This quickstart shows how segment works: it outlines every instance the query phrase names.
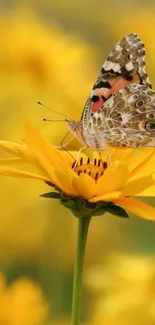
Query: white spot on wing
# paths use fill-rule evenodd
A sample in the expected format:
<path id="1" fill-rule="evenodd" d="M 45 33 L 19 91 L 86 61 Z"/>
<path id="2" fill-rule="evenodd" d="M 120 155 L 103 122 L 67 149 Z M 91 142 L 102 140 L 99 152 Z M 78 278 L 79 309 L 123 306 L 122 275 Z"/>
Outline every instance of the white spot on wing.
<path id="1" fill-rule="evenodd" d="M 118 72 L 120 69 L 120 64 L 118 63 L 114 63 L 110 61 L 106 61 L 103 67 L 105 67 L 103 68 L 107 71 L 112 69 L 114 72 Z"/>
<path id="2" fill-rule="evenodd" d="M 118 51 L 122 50 L 122 47 L 118 44 L 117 46 L 116 44 L 115 50 Z"/>
<path id="3" fill-rule="evenodd" d="M 114 72 L 118 72 L 120 69 L 120 64 L 119 63 L 115 63 L 112 69 L 113 69 Z"/>
<path id="4" fill-rule="evenodd" d="M 128 71 L 130 71 L 134 69 L 134 67 L 132 63 L 133 62 L 128 62 L 125 66 Z"/>
<path id="5" fill-rule="evenodd" d="M 111 70 L 113 66 L 113 62 L 109 61 L 106 61 L 104 65 L 105 66 L 103 66 L 106 71 L 109 70 Z"/>

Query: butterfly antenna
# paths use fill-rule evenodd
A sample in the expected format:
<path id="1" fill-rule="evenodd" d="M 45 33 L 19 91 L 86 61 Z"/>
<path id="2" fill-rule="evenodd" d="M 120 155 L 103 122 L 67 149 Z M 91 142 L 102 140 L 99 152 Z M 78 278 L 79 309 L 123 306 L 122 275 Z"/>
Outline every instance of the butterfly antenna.
<path id="1" fill-rule="evenodd" d="M 58 114 L 72 121 L 73 121 L 71 118 L 66 115 L 55 110 L 43 104 L 42 102 L 38 101 L 37 100 L 37 104 L 42 106 L 49 110 Z"/>
<path id="2" fill-rule="evenodd" d="M 45 122 L 66 122 L 66 119 L 62 120 L 58 120 L 50 119 L 42 118 L 41 120 Z M 68 121 L 68 120 L 67 119 L 67 121 Z"/>

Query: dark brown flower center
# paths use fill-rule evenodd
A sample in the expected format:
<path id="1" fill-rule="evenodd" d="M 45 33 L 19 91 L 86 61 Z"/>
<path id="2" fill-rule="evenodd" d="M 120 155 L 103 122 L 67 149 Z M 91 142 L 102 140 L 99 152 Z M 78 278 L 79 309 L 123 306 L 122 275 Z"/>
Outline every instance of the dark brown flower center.
<path id="1" fill-rule="evenodd" d="M 103 174 L 104 172 L 107 168 L 107 162 L 102 162 L 101 159 L 96 159 L 96 157 L 92 163 L 89 157 L 86 164 L 83 163 L 83 158 L 81 157 L 78 164 L 77 164 L 75 168 L 74 167 L 75 162 L 74 164 L 73 162 L 72 168 L 74 168 L 74 170 L 79 176 L 82 172 L 83 173 L 87 174 L 97 181 Z"/>

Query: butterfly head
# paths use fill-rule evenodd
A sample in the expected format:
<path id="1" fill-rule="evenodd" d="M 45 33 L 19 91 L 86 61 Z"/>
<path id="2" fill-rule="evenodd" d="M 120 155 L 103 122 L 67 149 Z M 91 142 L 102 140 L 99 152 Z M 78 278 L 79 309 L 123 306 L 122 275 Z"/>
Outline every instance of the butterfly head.
<path id="1" fill-rule="evenodd" d="M 76 137 L 77 137 L 78 125 L 79 123 L 73 120 L 67 120 L 66 118 L 66 122 L 69 129 L 72 134 Z"/>
<path id="2" fill-rule="evenodd" d="M 66 120 L 66 122 L 70 132 L 72 133 L 74 137 L 78 139 L 80 142 L 85 143 L 85 142 L 82 135 L 82 126 L 81 122 L 77 122 L 73 120 Z"/>

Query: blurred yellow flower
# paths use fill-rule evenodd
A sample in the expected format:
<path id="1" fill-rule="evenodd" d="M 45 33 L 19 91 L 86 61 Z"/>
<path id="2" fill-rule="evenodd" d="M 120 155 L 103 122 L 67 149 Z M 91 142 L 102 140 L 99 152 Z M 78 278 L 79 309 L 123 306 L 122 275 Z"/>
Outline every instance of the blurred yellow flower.
<path id="1" fill-rule="evenodd" d="M 47 315 L 47 305 L 43 298 L 42 293 L 38 285 L 26 278 L 17 279 L 14 283 L 9 286 L 7 286 L 4 276 L 0 273 L 0 324 L 19 325 L 41 325 Z"/>
<path id="2" fill-rule="evenodd" d="M 154 257 L 150 256 L 146 256 L 122 254 L 115 252 L 108 261 L 108 263 L 104 263 L 103 268 L 101 265 L 95 268 L 90 269 L 86 274 L 85 281 L 86 285 L 94 296 L 92 303 L 93 308 L 91 314 L 89 315 L 92 325 L 100 325 L 105 323 L 107 325 L 123 325 L 125 324 L 130 325 L 155 324 L 154 299 L 155 286 L 154 283 Z"/>
<path id="3" fill-rule="evenodd" d="M 15 155 L 16 158 L 1 159 L 1 163 L 29 163 L 36 168 L 39 172 L 32 172 L 6 167 L 0 167 L 0 175 L 28 178 L 33 178 L 43 180 L 51 184 L 57 191 L 61 191 L 71 197 L 79 197 L 83 198 L 91 203 L 100 202 L 112 202 L 126 209 L 140 217 L 153 220 L 155 219 L 155 208 L 141 201 L 128 196 L 136 196 L 136 197 L 148 195 L 155 196 L 155 149 L 151 148 L 144 150 L 138 151 L 130 149 L 124 150 L 112 149 L 112 165 L 107 167 L 108 160 L 103 163 L 96 159 L 94 164 L 88 163 L 83 164 L 84 157 L 81 166 L 78 165 L 73 171 L 72 166 L 74 161 L 70 155 L 58 150 L 44 139 L 37 129 L 29 122 L 25 122 L 25 144 L 23 145 L 5 141 L 0 141 L 0 149 Z"/>
<path id="4" fill-rule="evenodd" d="M 24 8 L 24 11 L 21 11 L 10 13 L 7 19 L 0 20 L 0 31 L 2 35 L 2 40 L 3 46 L 0 58 L 0 80 L 2 84 L 3 93 L 1 95 L 1 99 L 6 96 L 8 104 L 10 94 L 15 97 L 14 110 L 19 101 L 21 102 L 21 108 L 15 113 L 21 112 L 23 107 L 26 114 L 28 105 L 33 106 L 33 110 L 28 114 L 36 114 L 35 109 L 35 103 L 39 96 L 45 101 L 50 99 L 51 105 L 61 111 L 68 112 L 74 116 L 86 99 L 86 95 L 90 90 L 94 76 L 92 52 L 90 46 L 82 40 L 80 42 L 76 37 L 66 33 L 57 25 L 53 25 L 46 24 L 32 11 Z M 12 114 L 12 103 L 7 107 L 11 107 L 10 114 Z"/>
<path id="5" fill-rule="evenodd" d="M 39 99 L 57 110 L 74 118 L 77 118 L 89 92 L 96 74 L 95 67 L 94 55 L 90 45 L 85 40 L 78 37 L 70 30 L 72 35 L 53 19 L 48 21 L 38 14 L 34 9 L 24 5 L 14 8 L 6 13 L 2 9 L 0 17 L 0 30 L 2 45 L 0 59 L 0 83 L 1 87 L 0 106 L 1 118 L 0 139 L 14 139 L 11 141 L 17 142 L 21 135 L 21 124 L 27 117 L 36 122 L 39 129 L 41 128 L 47 136 L 55 144 L 59 144 L 66 132 L 66 127 L 65 123 L 43 123 L 41 120 L 42 117 L 57 119 L 57 115 L 52 113 L 44 108 L 39 108 L 35 101 Z M 49 203 L 42 200 L 29 200 L 33 196 L 38 197 L 38 193 L 45 191 L 46 184 L 42 182 L 33 182 L 29 188 L 26 184 L 27 180 L 25 182 L 25 187 L 22 186 L 22 182 L 10 178 L 6 179 L 1 177 L 1 188 L 3 188 L 0 201 L 1 207 L 0 226 L 0 245 L 3 245 L 3 250 L 0 251 L 0 261 L 16 259 L 21 260 L 30 260 L 42 262 L 44 258 L 40 259 L 40 255 L 45 256 L 43 253 L 50 222 L 50 230 L 55 234 L 52 238 L 57 239 L 55 225 L 59 225 L 58 218 L 56 222 L 50 218 L 51 214 L 55 209 L 56 202 L 50 202 L 50 213 L 49 210 Z M 66 242 L 66 251 L 67 247 L 72 249 L 72 245 Z M 58 214 L 61 215 L 61 207 L 58 207 Z M 53 259 L 53 255 L 49 251 L 48 255 Z M 69 258 L 73 259 L 73 255 L 69 254 Z"/>

